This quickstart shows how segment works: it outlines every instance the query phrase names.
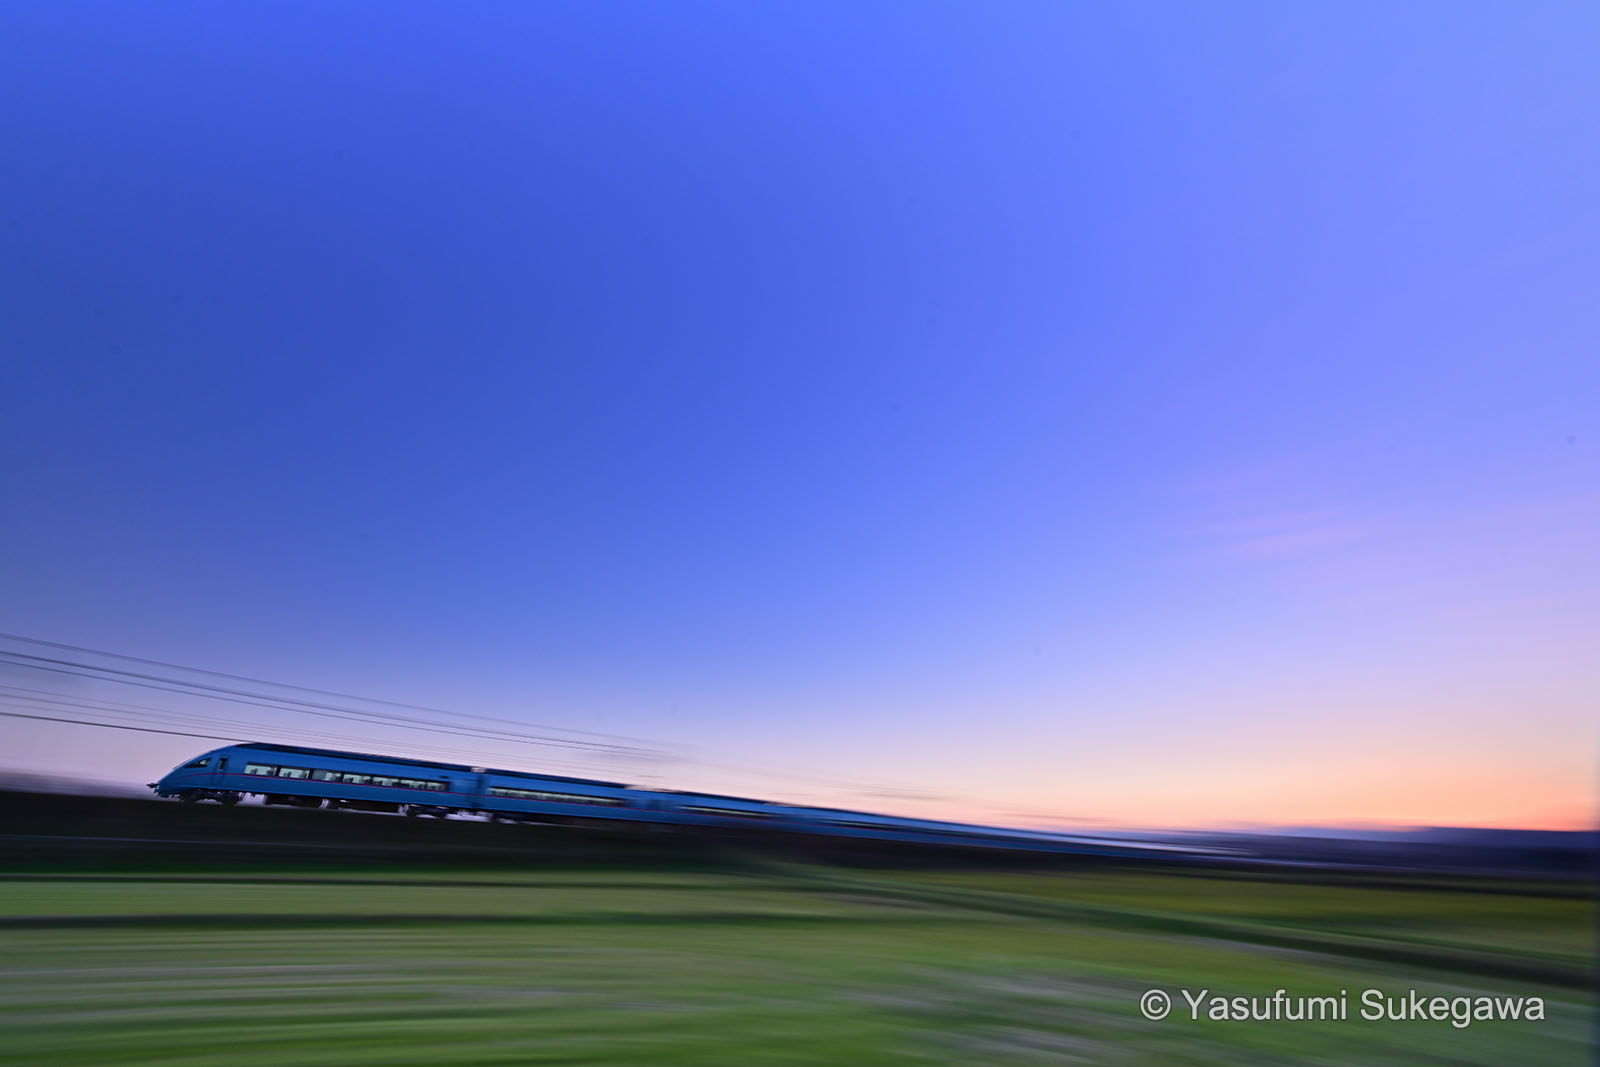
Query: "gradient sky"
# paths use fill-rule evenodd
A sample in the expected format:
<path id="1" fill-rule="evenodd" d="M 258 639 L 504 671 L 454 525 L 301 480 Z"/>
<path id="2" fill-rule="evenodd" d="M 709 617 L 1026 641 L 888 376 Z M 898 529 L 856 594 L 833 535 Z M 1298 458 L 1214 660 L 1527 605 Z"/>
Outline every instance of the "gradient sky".
<path id="1" fill-rule="evenodd" d="M 479 744 L 495 763 L 925 814 L 1086 826 L 1341 822 L 1580 826 L 1594 811 L 1600 649 L 1600 10 L 1589 4 L 72 4 L 6 9 L 0 431 L 0 630 L 225 671 L 640 739 L 654 760 Z M 0 766 L 143 784 L 208 741 L 0 718 Z M 161 704 L 161 695 L 0 667 L 0 683 L 96 699 Z M 286 741 L 331 724 L 237 705 L 210 709 Z M 375 730 L 357 739 L 381 750 L 420 751 L 423 735 Z"/>

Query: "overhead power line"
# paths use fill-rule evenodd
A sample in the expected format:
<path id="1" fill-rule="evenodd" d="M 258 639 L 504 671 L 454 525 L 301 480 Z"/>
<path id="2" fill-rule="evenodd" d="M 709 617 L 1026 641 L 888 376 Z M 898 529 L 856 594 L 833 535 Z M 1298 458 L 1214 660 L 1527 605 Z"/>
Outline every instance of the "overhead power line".
<path id="1" fill-rule="evenodd" d="M 370 751 L 378 742 L 371 736 L 357 736 L 296 727 L 290 735 L 281 729 L 204 714 L 107 701 L 78 699 L 52 694 L 48 691 L 0 684 L 0 706 L 60 714 L 66 710 L 142 720 L 158 725 L 207 730 L 235 731 L 228 736 L 265 740 L 280 738 L 283 743 L 304 744 L 311 743 L 359 751 Z M 489 754 L 489 748 L 449 747 L 409 739 L 384 741 L 415 755 L 476 765 L 488 765 L 501 761 L 503 753 Z M 541 765 L 552 768 L 571 768 L 592 774 L 596 757 L 591 756 L 587 762 L 568 759 L 541 758 Z M 88 725 L 122 726 L 124 724 L 72 720 Z M 392 727 L 397 731 L 410 728 Z"/>
<path id="2" fill-rule="evenodd" d="M 237 742 L 239 738 L 216 735 L 183 732 L 136 726 L 96 722 L 58 717 L 12 712 L 0 712 L 0 716 L 93 726 L 141 732 Z"/>
<path id="3" fill-rule="evenodd" d="M 524 722 L 498 717 L 376 698 L 257 678 L 53 641 L 0 632 L 0 639 L 96 656 L 235 681 L 397 708 L 501 723 L 526 728 L 544 729 L 595 737 L 610 738 L 616 741 L 649 744 L 640 739 L 614 734 L 546 724 Z"/>
<path id="4" fill-rule="evenodd" d="M 0 660 L 19 666 L 85 678 L 97 678 L 135 686 L 191 695 L 202 695 L 214 699 L 335 718 L 353 719 L 371 724 L 402 724 L 410 728 L 482 739 L 607 752 L 624 752 L 631 746 L 478 728 L 457 729 L 430 724 L 427 720 L 266 694 L 79 662 L 4 650 L 0 650 Z"/>
<path id="5" fill-rule="evenodd" d="M 501 745 L 511 743 L 562 749 L 596 758 L 660 760 L 673 750 L 666 744 L 622 735 L 539 724 L 286 683 L 15 634 L 0 632 L 2 640 L 262 687 L 456 718 L 579 735 L 566 737 L 430 719 L 241 688 L 51 656 L 0 649 L 0 663 L 56 674 L 168 693 L 186 697 L 348 721 L 368 727 L 449 735 L 481 744 Z M 686 755 L 669 757 L 687 765 L 826 787 L 861 794 L 908 796 L 905 788 L 850 781 L 743 760 L 735 762 Z M 141 705 L 96 708 L 82 703 L 80 709 L 105 714 L 139 714 L 130 709 L 140 709 L 149 718 L 194 720 L 203 728 L 216 724 L 231 730 L 236 724 L 212 717 L 185 715 Z M 127 725 L 26 714 L 19 717 L 134 730 Z M 371 742 L 295 728 L 303 739 L 315 732 L 335 744 L 361 746 Z M 228 736 L 143 728 L 148 732 L 231 740 Z M 245 732 L 255 734 L 282 733 L 282 728 L 250 727 Z M 931 795 L 918 791 L 918 799 L 956 800 L 952 794 Z M 453 757 L 470 763 L 491 762 L 475 751 L 471 757 Z M 415 750 L 424 746 L 406 741 Z"/>

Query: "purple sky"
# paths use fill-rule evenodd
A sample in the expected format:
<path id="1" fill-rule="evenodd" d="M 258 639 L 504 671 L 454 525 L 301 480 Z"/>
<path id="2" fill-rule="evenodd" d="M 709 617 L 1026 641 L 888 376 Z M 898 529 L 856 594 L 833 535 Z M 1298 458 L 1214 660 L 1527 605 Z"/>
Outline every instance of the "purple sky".
<path id="1" fill-rule="evenodd" d="M 87 5 L 15 5 L 2 17 L 5 169 L 0 631 L 263 678 L 623 737 L 653 757 L 453 738 L 476 761 L 934 815 L 1112 825 L 1363 820 L 1573 826 L 1593 813 L 1600 683 L 1600 197 L 1600 14 L 1592 5 L 520 4 Z M 0 662 L 0 710 L 142 724 L 228 720 L 227 735 L 420 753 L 441 737 L 52 675 Z M 142 784 L 209 741 L 0 717 L 0 767 Z"/>

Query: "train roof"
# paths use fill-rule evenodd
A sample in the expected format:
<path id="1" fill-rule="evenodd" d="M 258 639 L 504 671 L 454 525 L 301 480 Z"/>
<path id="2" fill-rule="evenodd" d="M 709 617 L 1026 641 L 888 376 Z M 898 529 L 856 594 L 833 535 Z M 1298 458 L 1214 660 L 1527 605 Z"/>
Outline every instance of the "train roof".
<path id="1" fill-rule="evenodd" d="M 284 752 L 296 754 L 400 764 L 474 773 L 484 773 L 515 777 L 617 788 L 630 788 L 626 784 L 608 781 L 542 773 L 490 768 L 476 768 L 469 765 L 391 756 L 260 742 L 247 742 L 232 747 L 261 751 Z"/>

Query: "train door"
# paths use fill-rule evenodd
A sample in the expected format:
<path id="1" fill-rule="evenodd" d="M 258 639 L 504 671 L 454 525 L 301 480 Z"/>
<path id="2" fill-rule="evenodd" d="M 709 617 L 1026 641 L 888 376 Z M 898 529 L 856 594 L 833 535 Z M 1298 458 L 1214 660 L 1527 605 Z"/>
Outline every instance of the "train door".
<path id="1" fill-rule="evenodd" d="M 210 770 L 210 786 L 214 790 L 213 794 L 217 800 L 225 806 L 231 807 L 239 803 L 242 798 L 243 794 L 227 787 L 226 777 L 229 772 L 229 759 L 225 754 L 213 760 Z"/>

